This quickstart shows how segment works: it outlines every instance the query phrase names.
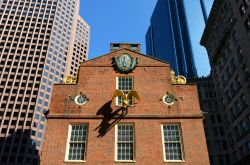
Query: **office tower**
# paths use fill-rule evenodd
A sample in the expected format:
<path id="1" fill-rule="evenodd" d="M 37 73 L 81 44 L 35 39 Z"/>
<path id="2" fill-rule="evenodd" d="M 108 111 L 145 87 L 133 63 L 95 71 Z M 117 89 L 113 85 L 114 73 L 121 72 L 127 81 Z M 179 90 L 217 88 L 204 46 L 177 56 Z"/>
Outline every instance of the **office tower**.
<path id="1" fill-rule="evenodd" d="M 0 89 L 1 93 L 0 98 L 0 164 L 35 164 L 39 162 L 39 156 L 43 141 L 43 136 L 46 123 L 46 119 L 44 114 L 48 113 L 53 83 L 63 82 L 63 78 L 68 71 L 72 64 L 67 61 L 72 61 L 74 43 L 74 39 L 76 34 L 76 30 L 79 6 L 79 1 L 65 0 L 3 0 L 0 5 L 0 62 Z M 82 60 L 85 59 L 84 54 L 85 47 L 80 46 L 82 53 L 80 53 Z M 88 29 L 86 25 L 86 39 L 89 40 Z"/>
<path id="2" fill-rule="evenodd" d="M 225 131 L 221 116 L 221 112 L 219 109 L 219 105 L 217 97 L 215 90 L 216 89 L 213 82 L 212 77 L 208 76 L 210 77 L 205 77 L 199 78 L 189 79 L 189 83 L 195 83 L 197 84 L 199 97 L 200 107 L 203 112 L 205 117 L 203 121 L 206 138 L 207 146 L 209 155 L 210 163 L 211 165 L 215 165 L 230 164 L 230 154 L 228 148 L 228 143 L 227 143 Z"/>
<path id="3" fill-rule="evenodd" d="M 237 1 L 233 0 L 223 1 L 219 0 L 215 0 L 205 29 L 200 43 L 205 46 L 208 53 L 211 66 L 211 72 L 219 99 L 221 109 L 222 119 L 226 131 L 226 135 L 229 145 L 229 149 L 232 154 L 231 159 L 232 164 L 243 165 L 250 164 L 250 85 L 250 39 L 250 1 L 248 0 Z"/>
<path id="4" fill-rule="evenodd" d="M 72 59 L 71 57 L 67 62 L 68 62 L 68 65 L 66 66 L 71 67 L 66 69 L 66 75 L 73 75 L 77 72 L 80 65 L 80 64 L 88 59 L 88 55 L 90 36 L 90 32 L 89 34 L 90 29 L 89 25 L 78 15 L 77 17 L 77 21 L 75 31 L 76 29 L 75 35 L 71 37 L 72 41 L 73 44 L 74 42 L 73 48 L 69 54 L 72 55 Z"/>
<path id="5" fill-rule="evenodd" d="M 43 153 L 41 157 L 41 165 L 79 164 L 98 165 L 104 164 L 107 165 L 119 164 L 160 165 L 172 164 L 193 165 L 208 165 L 209 161 L 203 125 L 203 119 L 204 115 L 200 110 L 196 85 L 185 83 L 185 78 L 177 77 L 172 74 L 169 64 L 158 60 L 140 53 L 140 45 L 128 43 L 112 43 L 110 46 L 110 53 L 88 61 L 81 64 L 78 76 L 78 82 L 74 84 L 55 84 L 52 97 L 50 113 L 48 115 L 48 125 L 45 137 L 47 139 L 44 143 Z M 134 99 L 117 97 L 112 98 L 112 96 L 118 89 L 122 92 L 131 92 Z M 182 80 L 184 81 L 176 81 L 176 79 Z M 139 100 L 135 98 L 142 98 Z"/>
<path id="6" fill-rule="evenodd" d="M 192 77 L 199 77 L 206 76 L 210 74 L 210 67 L 208 58 L 207 54 L 205 50 L 199 43 L 205 24 L 206 16 L 210 8 L 209 3 L 202 0 L 187 0 L 189 1 L 181 0 L 158 0 L 150 20 L 150 25 L 147 32 L 146 37 L 146 50 L 147 54 L 165 61 L 169 62 L 174 71 L 178 74 L 184 75 L 189 78 Z M 210 2 L 213 0 L 207 0 Z"/>

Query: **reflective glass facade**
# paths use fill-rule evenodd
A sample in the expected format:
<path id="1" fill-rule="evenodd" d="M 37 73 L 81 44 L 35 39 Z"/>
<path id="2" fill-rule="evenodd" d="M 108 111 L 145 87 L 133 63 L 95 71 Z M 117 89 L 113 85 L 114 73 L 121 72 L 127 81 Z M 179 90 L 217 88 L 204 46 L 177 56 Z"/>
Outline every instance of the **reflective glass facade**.
<path id="1" fill-rule="evenodd" d="M 179 0 L 158 0 L 150 21 L 151 24 L 146 35 L 146 44 L 147 54 L 159 59 L 166 61 L 170 63 L 172 69 L 179 75 L 183 75 L 187 77 L 198 77 L 205 76 L 209 75 L 210 71 L 210 66 L 207 54 L 205 50 L 199 43 L 203 30 L 205 26 L 206 15 L 211 7 L 208 3 L 201 0 L 177 1 Z"/>

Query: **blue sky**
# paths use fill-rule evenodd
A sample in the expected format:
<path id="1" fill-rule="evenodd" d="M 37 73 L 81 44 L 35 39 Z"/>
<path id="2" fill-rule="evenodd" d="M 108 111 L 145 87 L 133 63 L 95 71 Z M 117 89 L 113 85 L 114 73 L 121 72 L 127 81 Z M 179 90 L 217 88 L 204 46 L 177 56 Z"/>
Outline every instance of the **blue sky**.
<path id="1" fill-rule="evenodd" d="M 107 53 L 109 53 L 109 44 L 112 42 L 124 42 L 141 43 L 142 47 L 142 53 L 146 53 L 145 36 L 148 27 L 150 23 L 150 18 L 157 1 L 158 0 L 80 0 L 80 14 L 85 21 L 90 25 L 90 40 L 89 59 L 91 59 Z"/>

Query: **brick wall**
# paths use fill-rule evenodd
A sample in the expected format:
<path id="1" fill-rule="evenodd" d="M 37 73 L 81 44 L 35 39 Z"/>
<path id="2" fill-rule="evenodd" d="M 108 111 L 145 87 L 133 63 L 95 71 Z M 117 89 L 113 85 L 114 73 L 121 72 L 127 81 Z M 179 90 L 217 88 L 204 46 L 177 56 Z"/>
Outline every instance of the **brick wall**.
<path id="1" fill-rule="evenodd" d="M 50 112 L 48 116 L 47 132 L 45 137 L 44 148 L 41 159 L 41 164 L 72 164 L 64 161 L 67 140 L 68 128 L 70 123 L 87 123 L 89 127 L 86 155 L 86 164 L 125 164 L 115 162 L 115 124 L 125 122 L 134 123 L 135 127 L 135 160 L 134 164 L 141 164 L 145 165 L 150 164 L 164 164 L 163 153 L 163 148 L 161 130 L 161 124 L 166 123 L 179 123 L 181 128 L 184 152 L 184 162 L 171 164 L 207 165 L 209 163 L 202 120 L 204 119 L 199 106 L 196 84 L 174 85 L 171 84 L 170 70 L 169 64 L 147 57 L 127 49 L 122 49 L 89 61 L 82 64 L 80 68 L 78 81 L 77 85 L 59 84 L 54 85 L 53 93 Z M 122 117 L 117 116 L 123 112 L 119 108 L 115 106 L 115 101 L 111 99 L 116 87 L 116 76 L 134 76 L 134 88 L 141 97 L 141 101 L 135 101 L 135 106 L 128 109 L 128 114 Z M 133 57 L 138 57 L 138 65 L 132 73 L 126 74 L 117 73 L 112 66 L 112 57 L 118 56 L 124 53 L 128 53 Z M 177 100 L 171 108 L 162 102 L 162 97 L 168 92 L 174 94 Z M 80 92 L 84 93 L 90 101 L 82 106 L 77 106 L 73 100 L 76 95 L 80 94 Z"/>

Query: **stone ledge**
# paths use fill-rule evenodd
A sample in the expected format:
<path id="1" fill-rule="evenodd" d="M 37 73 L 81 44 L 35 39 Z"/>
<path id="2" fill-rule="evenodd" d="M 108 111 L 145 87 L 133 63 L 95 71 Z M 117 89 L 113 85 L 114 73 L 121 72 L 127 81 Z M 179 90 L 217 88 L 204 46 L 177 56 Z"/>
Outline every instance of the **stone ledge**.
<path id="1" fill-rule="evenodd" d="M 175 115 L 177 114 L 171 115 L 151 114 L 146 114 L 148 115 L 142 114 L 133 114 L 121 115 L 117 115 L 113 117 L 114 119 L 118 118 L 131 119 L 183 119 L 200 118 L 204 118 L 204 115 L 201 113 L 193 113 L 191 114 L 183 114 Z M 47 116 L 48 119 L 102 119 L 105 117 L 101 115 L 83 114 L 52 114 Z"/>

